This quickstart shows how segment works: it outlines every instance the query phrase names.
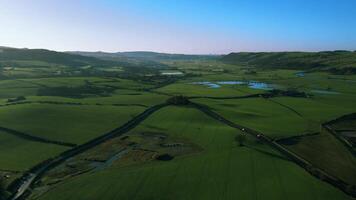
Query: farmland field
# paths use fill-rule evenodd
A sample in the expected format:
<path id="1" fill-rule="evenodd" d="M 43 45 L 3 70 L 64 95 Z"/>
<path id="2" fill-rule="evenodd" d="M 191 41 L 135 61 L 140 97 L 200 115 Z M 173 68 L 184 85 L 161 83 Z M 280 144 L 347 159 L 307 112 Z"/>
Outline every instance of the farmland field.
<path id="1" fill-rule="evenodd" d="M 356 112 L 356 75 L 341 75 L 321 70 L 306 72 L 294 69 L 265 69 L 239 64 L 226 63 L 218 56 L 199 56 L 191 58 L 143 60 L 135 57 L 135 63 L 129 57 L 130 65 L 110 60 L 90 60 L 97 57 L 86 58 L 97 64 L 79 66 L 49 64 L 45 62 L 14 62 L 15 68 L 7 67 L 1 71 L 0 93 L 0 172 L 9 198 L 34 200 L 147 199 L 317 199 L 353 199 L 355 190 L 355 158 L 354 147 L 348 147 L 338 136 L 324 127 L 328 122 Z M 354 125 L 355 119 L 351 117 L 348 121 L 330 125 L 337 133 L 346 134 L 347 140 L 354 141 Z M 47 70 L 43 65 L 49 65 Z"/>

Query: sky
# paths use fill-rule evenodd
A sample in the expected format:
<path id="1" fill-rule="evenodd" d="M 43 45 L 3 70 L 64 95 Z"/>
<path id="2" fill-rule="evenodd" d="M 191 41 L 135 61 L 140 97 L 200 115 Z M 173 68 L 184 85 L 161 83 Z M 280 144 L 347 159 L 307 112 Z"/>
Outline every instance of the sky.
<path id="1" fill-rule="evenodd" d="M 335 50 L 356 50 L 356 0 L 0 0 L 0 46 L 6 46 L 22 48 L 42 48 L 60 51 L 104 51 L 111 52 L 134 51 L 151 51 L 171 53 L 200 54 L 224 54 L 232 52 L 251 51 L 312 51 Z"/>

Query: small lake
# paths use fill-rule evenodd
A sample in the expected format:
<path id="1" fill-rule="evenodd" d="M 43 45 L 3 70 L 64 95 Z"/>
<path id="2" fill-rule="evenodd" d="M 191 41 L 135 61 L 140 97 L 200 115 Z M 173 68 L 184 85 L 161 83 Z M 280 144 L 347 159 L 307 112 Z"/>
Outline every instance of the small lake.
<path id="1" fill-rule="evenodd" d="M 222 81 L 212 82 L 204 81 L 202 82 L 195 82 L 192 84 L 204 85 L 210 88 L 214 89 L 219 88 L 223 85 L 245 85 L 252 89 L 271 90 L 275 88 L 275 85 L 262 82 L 254 81 Z"/>
<path id="2" fill-rule="evenodd" d="M 203 82 L 195 82 L 192 84 L 202 85 L 207 86 L 209 88 L 218 88 L 222 87 L 218 84 L 210 82 L 205 81 Z"/>
<path id="3" fill-rule="evenodd" d="M 161 72 L 161 75 L 174 76 L 179 76 L 184 75 L 184 73 L 179 71 L 173 71 L 169 72 Z"/>

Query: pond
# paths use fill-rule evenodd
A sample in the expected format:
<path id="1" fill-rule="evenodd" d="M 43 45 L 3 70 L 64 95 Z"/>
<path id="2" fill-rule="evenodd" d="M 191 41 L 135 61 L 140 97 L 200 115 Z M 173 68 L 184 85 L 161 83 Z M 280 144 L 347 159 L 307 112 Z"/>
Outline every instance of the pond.
<path id="1" fill-rule="evenodd" d="M 177 71 L 167 71 L 165 72 L 161 72 L 161 75 L 174 76 L 179 76 L 184 75 L 183 72 Z"/>
<path id="2" fill-rule="evenodd" d="M 298 72 L 294 75 L 297 77 L 304 77 L 305 76 L 305 72 L 301 71 L 303 72 Z"/>
<path id="3" fill-rule="evenodd" d="M 193 84 L 203 85 L 213 89 L 220 88 L 222 84 L 223 85 L 245 85 L 252 89 L 271 90 L 275 88 L 275 85 L 262 82 L 254 81 L 219 81 L 215 82 L 203 81 L 201 82 L 194 82 Z"/>
<path id="4" fill-rule="evenodd" d="M 207 86 L 209 88 L 218 88 L 222 87 L 218 84 L 217 84 L 210 82 L 204 81 L 202 82 L 195 82 L 192 84 L 202 85 Z"/>

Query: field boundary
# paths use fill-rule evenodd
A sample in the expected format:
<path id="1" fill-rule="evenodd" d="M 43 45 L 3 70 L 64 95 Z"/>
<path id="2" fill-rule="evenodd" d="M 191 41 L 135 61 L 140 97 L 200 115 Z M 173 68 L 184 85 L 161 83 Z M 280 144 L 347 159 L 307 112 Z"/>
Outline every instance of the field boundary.
<path id="1" fill-rule="evenodd" d="M 53 140 L 36 136 L 35 136 L 31 134 L 25 133 L 15 130 L 3 127 L 0 127 L 0 131 L 2 131 L 7 133 L 25 140 L 28 140 L 36 142 L 44 143 L 48 144 L 61 145 L 59 146 L 73 147 L 77 146 L 77 144 L 60 141 Z"/>
<path id="2" fill-rule="evenodd" d="M 352 114 L 347 114 L 337 118 L 329 121 L 325 123 L 321 124 L 321 128 L 325 129 L 326 131 L 332 135 L 338 140 L 351 152 L 353 156 L 356 156 L 356 152 L 352 144 L 346 139 L 341 136 L 331 127 L 330 126 L 331 124 L 336 123 L 341 120 L 347 119 L 350 118 L 356 118 L 356 113 L 350 113 Z"/>

